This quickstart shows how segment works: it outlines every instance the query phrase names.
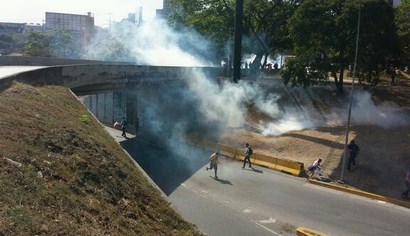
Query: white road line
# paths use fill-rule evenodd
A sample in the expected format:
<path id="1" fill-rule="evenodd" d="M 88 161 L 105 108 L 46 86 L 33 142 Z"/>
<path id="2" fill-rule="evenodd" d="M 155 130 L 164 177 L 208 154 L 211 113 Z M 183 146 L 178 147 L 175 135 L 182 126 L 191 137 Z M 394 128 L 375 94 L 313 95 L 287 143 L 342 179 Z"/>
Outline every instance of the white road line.
<path id="1" fill-rule="evenodd" d="M 256 221 L 253 221 L 254 223 L 262 228 L 275 235 L 282 235 L 268 228 Z"/>

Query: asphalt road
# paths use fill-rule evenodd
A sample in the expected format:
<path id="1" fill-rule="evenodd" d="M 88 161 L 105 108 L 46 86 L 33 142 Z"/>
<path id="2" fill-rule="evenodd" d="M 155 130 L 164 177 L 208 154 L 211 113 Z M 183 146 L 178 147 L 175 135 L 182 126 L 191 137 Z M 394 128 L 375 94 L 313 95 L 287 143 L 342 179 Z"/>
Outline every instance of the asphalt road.
<path id="1" fill-rule="evenodd" d="M 121 145 L 139 164 L 164 193 L 173 206 L 189 221 L 195 224 L 203 231 L 210 236 L 282 235 L 294 235 L 294 227 L 302 226 L 323 232 L 329 235 L 339 235 L 343 236 L 356 235 L 409 235 L 410 227 L 408 220 L 410 216 L 410 209 L 341 192 L 306 183 L 303 179 L 291 176 L 260 167 L 241 169 L 242 163 L 228 159 L 222 159 L 219 168 L 219 180 L 212 178 L 213 173 L 205 170 L 211 152 L 194 148 L 175 155 L 169 150 L 178 147 L 162 148 L 158 146 L 152 146 L 148 138 L 140 136 L 126 140 L 122 138 L 118 130 L 107 128 L 111 134 Z M 19 72 L 36 69 L 41 67 L 0 67 L 0 78 Z"/>
<path id="2" fill-rule="evenodd" d="M 111 133 L 163 191 L 168 199 L 184 218 L 198 226 L 202 231 L 211 236 L 282 235 L 295 235 L 294 228 L 301 226 L 316 230 L 329 235 L 390 235 L 408 235 L 410 231 L 410 225 L 407 221 L 410 217 L 410 209 L 310 184 L 303 179 L 260 167 L 242 169 L 242 163 L 228 158 L 221 159 L 218 172 L 219 180 L 213 179 L 213 172 L 204 170 L 211 152 L 193 148 L 181 156 L 172 154 L 170 149 L 165 149 L 150 145 L 146 137 L 141 137 L 125 140 L 120 137 L 120 131 L 112 130 Z"/>

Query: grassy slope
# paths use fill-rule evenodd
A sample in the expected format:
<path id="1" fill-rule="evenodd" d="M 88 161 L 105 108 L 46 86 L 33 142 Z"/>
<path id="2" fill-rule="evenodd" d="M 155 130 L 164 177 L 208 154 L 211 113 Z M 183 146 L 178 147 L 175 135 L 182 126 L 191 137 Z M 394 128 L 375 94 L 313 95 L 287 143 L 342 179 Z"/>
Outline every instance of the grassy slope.
<path id="1" fill-rule="evenodd" d="M 162 197 L 159 191 L 153 187 L 114 141 L 71 93 L 66 88 L 59 86 L 47 86 L 35 87 L 21 83 L 17 83 L 0 93 L 0 159 L 0 235 L 176 235 L 202 235 L 195 227 L 183 220 Z M 9 163 L 4 156 L 22 164 L 21 168 Z"/>

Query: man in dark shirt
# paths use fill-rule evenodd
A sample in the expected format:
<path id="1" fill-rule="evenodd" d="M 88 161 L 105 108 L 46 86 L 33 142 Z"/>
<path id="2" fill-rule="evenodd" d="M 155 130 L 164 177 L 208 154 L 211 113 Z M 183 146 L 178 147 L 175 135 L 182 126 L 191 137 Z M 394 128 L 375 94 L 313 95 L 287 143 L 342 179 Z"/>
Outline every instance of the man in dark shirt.
<path id="1" fill-rule="evenodd" d="M 352 163 L 355 167 L 356 165 L 355 159 L 359 151 L 359 147 L 358 146 L 355 142 L 355 140 L 351 140 L 351 141 L 348 146 L 349 152 L 350 153 L 348 165 L 347 170 L 350 171 L 351 165 Z"/>
<path id="2" fill-rule="evenodd" d="M 126 134 L 125 130 L 127 125 L 127 122 L 125 117 L 122 117 L 121 123 L 122 135 L 122 136 L 126 138 Z"/>

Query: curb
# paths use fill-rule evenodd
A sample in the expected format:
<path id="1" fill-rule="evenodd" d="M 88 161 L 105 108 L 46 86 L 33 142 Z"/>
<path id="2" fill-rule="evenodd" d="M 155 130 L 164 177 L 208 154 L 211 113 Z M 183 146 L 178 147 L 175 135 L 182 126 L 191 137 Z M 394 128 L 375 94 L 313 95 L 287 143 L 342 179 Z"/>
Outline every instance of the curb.
<path id="1" fill-rule="evenodd" d="M 298 227 L 296 230 L 296 235 L 301 236 L 327 236 L 327 235 L 317 231 L 302 227 Z"/>
<path id="2" fill-rule="evenodd" d="M 338 190 L 353 194 L 360 196 L 366 197 L 368 198 L 386 202 L 392 203 L 403 207 L 410 208 L 410 201 L 406 201 L 388 197 L 367 192 L 360 190 L 345 187 L 333 184 L 320 181 L 314 180 L 309 179 L 308 181 L 309 183 Z"/>

